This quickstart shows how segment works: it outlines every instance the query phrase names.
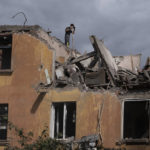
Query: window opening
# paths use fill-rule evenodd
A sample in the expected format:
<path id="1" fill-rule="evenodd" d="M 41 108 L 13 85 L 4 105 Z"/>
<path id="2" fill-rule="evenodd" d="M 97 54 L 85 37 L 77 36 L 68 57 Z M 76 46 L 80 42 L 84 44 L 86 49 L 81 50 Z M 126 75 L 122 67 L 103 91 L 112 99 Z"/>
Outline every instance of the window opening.
<path id="1" fill-rule="evenodd" d="M 148 100 L 132 100 L 134 101 L 129 100 L 128 102 L 128 100 L 124 102 L 124 111 L 123 132 L 123 138 L 126 139 L 140 139 L 149 138 L 150 134 L 149 135 L 150 130 L 149 125 L 150 127 L 150 117 L 149 119 L 150 113 L 150 101 Z"/>
<path id="2" fill-rule="evenodd" d="M 11 60 L 12 46 L 12 36 L 10 35 L 6 35 L 8 36 L 0 36 L 0 70 L 5 69 L 11 69 Z"/>
<path id="3" fill-rule="evenodd" d="M 75 137 L 75 132 L 76 116 L 76 103 L 74 102 L 69 102 L 63 103 L 63 102 L 61 103 L 53 103 L 52 106 L 52 110 L 51 114 L 52 112 L 51 119 L 51 132 L 50 134 L 52 138 L 63 139 L 70 137 Z"/>
<path id="4" fill-rule="evenodd" d="M 7 130 L 8 116 L 8 104 L 0 104 L 0 140 L 6 140 L 7 138 Z"/>

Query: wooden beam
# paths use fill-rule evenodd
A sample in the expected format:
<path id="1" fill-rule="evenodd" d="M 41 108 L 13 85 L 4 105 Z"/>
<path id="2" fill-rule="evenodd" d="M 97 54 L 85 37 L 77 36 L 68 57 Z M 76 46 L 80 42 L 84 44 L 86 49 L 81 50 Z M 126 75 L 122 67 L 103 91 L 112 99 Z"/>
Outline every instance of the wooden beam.
<path id="1" fill-rule="evenodd" d="M 77 58 L 71 61 L 71 64 L 73 64 L 87 59 L 94 56 L 96 54 L 95 51 L 91 51 L 93 52 L 88 53 Z"/>

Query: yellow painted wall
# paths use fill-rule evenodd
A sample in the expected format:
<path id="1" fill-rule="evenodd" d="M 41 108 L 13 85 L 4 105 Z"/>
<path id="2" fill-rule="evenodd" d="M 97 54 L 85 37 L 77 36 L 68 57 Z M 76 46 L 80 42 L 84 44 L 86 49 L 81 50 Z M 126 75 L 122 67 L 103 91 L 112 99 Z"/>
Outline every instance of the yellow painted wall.
<path id="1" fill-rule="evenodd" d="M 49 72 L 50 78 L 52 78 L 52 69 L 53 55 L 53 51 L 48 48 L 45 43 L 41 41 L 35 37 L 25 33 L 13 34 L 12 51 L 12 66 L 13 72 L 10 74 L 5 73 L 5 74 L 0 73 L 0 104 L 8 103 L 8 119 L 18 127 L 23 128 L 27 131 L 33 131 L 35 136 L 35 137 L 39 135 L 43 129 L 45 124 L 43 123 L 46 122 L 46 124 L 49 119 L 49 113 L 50 107 L 48 99 L 45 94 L 44 96 L 36 92 L 34 88 L 40 81 L 46 83 L 46 79 L 44 69 L 47 68 Z M 8 138 L 14 138 L 14 134 L 8 130 Z M 43 68 L 39 67 L 43 64 Z M 14 140 L 11 141 L 15 144 Z"/>
<path id="2" fill-rule="evenodd" d="M 0 146 L 0 150 L 4 150 L 5 148 L 5 146 Z"/>
<path id="3" fill-rule="evenodd" d="M 120 102 L 115 95 L 110 93 L 105 92 L 99 93 L 101 92 L 83 92 L 79 91 L 76 87 L 76 89 L 56 90 L 54 90 L 50 91 L 51 100 L 51 104 L 53 102 L 59 102 L 76 101 L 77 106 L 76 115 L 76 139 L 78 139 L 82 137 L 87 135 L 99 133 L 98 122 L 99 111 L 101 108 L 102 103 L 104 102 L 102 114 L 101 119 L 101 133 L 103 140 L 104 146 L 110 147 L 114 147 L 116 142 L 116 141 L 120 139 L 120 135 L 121 113 L 121 104 Z"/>
<path id="4" fill-rule="evenodd" d="M 60 102 L 75 101 L 77 106 L 76 115 L 76 139 L 80 138 L 87 135 L 97 133 L 99 132 L 97 127 L 98 123 L 99 110 L 103 102 L 104 102 L 100 125 L 101 133 L 104 147 L 111 148 L 116 147 L 116 142 L 120 140 L 121 132 L 121 102 L 115 94 L 107 92 L 89 92 L 81 91 L 77 88 L 73 88 L 51 89 L 46 95 L 37 93 L 34 89 L 35 85 L 40 82 L 46 82 L 45 74 L 44 73 L 44 69 L 47 68 L 51 78 L 52 74 L 53 51 L 49 49 L 44 43 L 35 37 L 25 33 L 23 34 L 13 34 L 13 41 L 12 50 L 13 74 L 0 74 L 0 104 L 4 103 L 8 103 L 9 107 L 8 117 L 10 121 L 14 123 L 18 127 L 23 128 L 27 131 L 32 131 L 37 138 L 38 134 L 39 136 L 45 125 L 50 126 L 50 110 L 52 102 Z M 129 150 L 147 150 L 150 148 L 147 146 L 125 146 Z M 13 138 L 14 136 L 13 132 L 8 131 L 8 138 Z M 40 68 L 42 64 L 43 68 Z"/>
<path id="5" fill-rule="evenodd" d="M 83 136 L 99 133 L 98 126 L 98 118 L 102 103 L 103 107 L 100 122 L 100 133 L 102 137 L 103 142 L 103 146 L 106 148 L 115 148 L 117 149 L 122 148 L 126 148 L 126 150 L 149 150 L 150 146 L 148 145 L 125 145 L 119 146 L 115 143 L 121 140 L 121 121 L 122 101 L 117 97 L 115 93 L 107 92 L 109 91 L 101 92 L 88 92 L 84 91 L 82 92 L 77 88 L 66 88 L 64 89 L 55 89 L 50 91 L 49 94 L 50 99 L 50 103 L 55 102 L 64 102 L 75 101 L 77 106 L 76 109 L 76 134 L 74 138 L 79 139 Z"/>

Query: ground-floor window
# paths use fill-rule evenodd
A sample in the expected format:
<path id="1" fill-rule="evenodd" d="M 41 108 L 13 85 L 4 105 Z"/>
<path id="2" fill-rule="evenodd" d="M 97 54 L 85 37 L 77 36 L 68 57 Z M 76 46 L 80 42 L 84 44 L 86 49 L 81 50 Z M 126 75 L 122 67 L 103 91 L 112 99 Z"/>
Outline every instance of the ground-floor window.
<path id="1" fill-rule="evenodd" d="M 7 138 L 7 130 L 8 116 L 8 104 L 0 104 L 0 140 L 6 140 Z"/>
<path id="2" fill-rule="evenodd" d="M 63 139 L 70 137 L 75 137 L 75 133 L 76 117 L 76 103 L 74 102 L 59 102 L 57 103 L 52 103 L 51 112 L 51 120 L 50 135 L 52 138 Z"/>
<path id="3" fill-rule="evenodd" d="M 123 138 L 126 139 L 142 139 L 149 138 L 150 136 L 150 101 L 148 100 L 126 100 L 125 102 L 124 100 L 123 120 Z"/>

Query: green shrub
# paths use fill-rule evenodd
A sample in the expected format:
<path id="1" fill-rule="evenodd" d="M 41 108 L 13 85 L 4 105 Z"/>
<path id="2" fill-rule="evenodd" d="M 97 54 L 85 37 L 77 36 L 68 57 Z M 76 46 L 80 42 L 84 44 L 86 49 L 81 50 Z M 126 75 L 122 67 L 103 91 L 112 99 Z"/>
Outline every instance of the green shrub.
<path id="1" fill-rule="evenodd" d="M 48 128 L 46 125 L 45 128 L 42 132 L 40 136 L 35 140 L 33 140 L 33 133 L 31 132 L 25 133 L 23 129 L 21 127 L 21 129 L 15 126 L 13 123 L 9 122 L 8 125 L 8 126 L 10 130 L 14 130 L 16 135 L 17 135 L 18 139 L 18 146 L 12 146 L 11 144 L 7 146 L 5 150 L 64 150 L 66 149 L 65 145 L 59 142 L 54 139 L 51 139 L 48 134 Z"/>

